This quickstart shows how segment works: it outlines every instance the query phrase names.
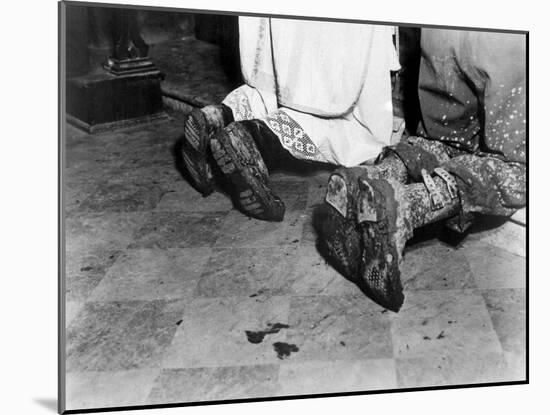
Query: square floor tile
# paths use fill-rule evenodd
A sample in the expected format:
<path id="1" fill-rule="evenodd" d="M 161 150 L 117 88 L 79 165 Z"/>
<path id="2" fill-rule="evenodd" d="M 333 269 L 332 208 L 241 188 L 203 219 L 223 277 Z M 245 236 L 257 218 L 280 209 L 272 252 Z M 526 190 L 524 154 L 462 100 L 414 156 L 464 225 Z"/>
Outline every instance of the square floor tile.
<path id="1" fill-rule="evenodd" d="M 112 250 L 125 248 L 132 241 L 132 237 L 135 231 L 146 221 L 150 214 L 145 212 L 115 213 L 97 213 L 75 213 L 67 216 L 65 222 L 65 241 L 67 252 L 73 252 L 78 251 L 85 252 L 95 249 Z"/>
<path id="2" fill-rule="evenodd" d="M 289 319 L 290 328 L 287 334 L 287 343 L 294 345 L 300 350 L 288 357 L 288 361 L 322 360 L 356 360 L 374 358 L 392 358 L 392 350 L 390 325 L 387 313 L 379 306 L 362 295 L 320 296 L 297 296 L 292 298 Z"/>
<path id="3" fill-rule="evenodd" d="M 356 295 L 362 294 L 356 285 L 345 278 L 326 262 L 314 245 L 304 245 L 299 247 L 293 252 L 294 264 L 293 274 L 290 279 L 292 283 L 291 289 L 293 294 L 305 296 L 314 295 L 343 295 L 347 294 Z"/>
<path id="4" fill-rule="evenodd" d="M 182 301 L 130 301 L 126 302 L 108 302 L 104 303 L 92 302 L 87 303 L 70 325 L 67 331 L 66 367 L 68 372 L 83 371 L 115 371 L 158 367 L 165 349 L 170 344 L 179 322 L 183 317 L 184 305 Z"/>
<path id="5" fill-rule="evenodd" d="M 65 304 L 65 326 L 67 327 L 71 324 L 72 320 L 76 317 L 82 308 L 83 308 L 84 304 L 83 302 L 75 301 L 66 301 Z"/>
<path id="6" fill-rule="evenodd" d="M 184 249 L 158 250 L 154 249 L 143 249 L 127 250 L 120 255 L 116 262 L 109 270 L 106 275 L 92 293 L 90 300 L 95 301 L 137 300 L 174 299 L 191 299 L 204 266 L 211 253 L 211 248 L 188 248 Z"/>
<path id="7" fill-rule="evenodd" d="M 192 402 L 269 397 L 273 396 L 277 389 L 278 365 L 259 365 L 256 366 L 181 369 L 164 369 L 156 381 L 148 400 L 153 404 Z"/>
<path id="8" fill-rule="evenodd" d="M 526 284 L 526 258 L 512 254 L 502 249 L 476 241 L 468 241 L 461 249 L 466 257 L 476 280 L 477 285 L 480 289 L 503 288 L 524 288 Z"/>
<path id="9" fill-rule="evenodd" d="M 189 185 L 184 189 L 165 193 L 156 208 L 157 211 L 201 212 L 199 213 L 210 212 L 227 212 L 234 208 L 231 200 L 227 195 L 217 192 L 213 193 L 207 197 L 204 197 Z"/>
<path id="10" fill-rule="evenodd" d="M 88 147 L 84 147 L 77 152 L 73 151 L 66 155 L 66 162 L 63 171 L 63 185 L 72 187 L 78 185 L 89 189 L 92 185 L 97 184 L 116 176 L 120 173 L 123 162 L 120 157 L 120 153 L 116 156 L 117 151 L 108 156 L 105 155 L 106 151 Z"/>
<path id="11" fill-rule="evenodd" d="M 144 405 L 148 403 L 147 399 L 156 378 L 160 372 L 160 369 L 147 369 L 143 370 L 133 370 L 110 372 L 75 372 L 67 374 L 66 383 L 66 407 L 68 410 L 131 406 L 140 405 Z"/>
<path id="12" fill-rule="evenodd" d="M 468 262 L 462 251 L 447 245 L 437 240 L 432 240 L 412 246 L 405 251 L 404 259 L 401 269 L 401 275 L 403 286 L 406 291 L 413 290 L 433 290 L 475 288 L 477 287 Z"/>
<path id="13" fill-rule="evenodd" d="M 290 294 L 294 274 L 295 260 L 292 247 L 274 247 L 272 248 L 217 248 L 213 250 L 212 255 L 206 265 L 198 283 L 196 295 L 202 297 L 217 297 L 234 296 L 241 297 L 261 295 L 268 296 Z"/>
<path id="14" fill-rule="evenodd" d="M 482 294 L 485 300 L 493 325 L 494 329 L 498 336 L 504 351 L 521 354 L 525 354 L 526 350 L 526 327 L 527 323 L 526 312 L 526 296 L 525 289 L 498 289 L 494 290 L 483 290 Z"/>
<path id="15" fill-rule="evenodd" d="M 196 299 L 187 307 L 185 315 L 169 348 L 166 353 L 163 363 L 163 367 L 175 368 L 249 365 L 279 362 L 272 343 L 284 341 L 287 329 L 282 326 L 288 325 L 289 300 L 285 297 L 253 298 L 226 297 L 210 299 Z M 278 331 L 273 328 L 282 327 Z"/>
<path id="16" fill-rule="evenodd" d="M 527 356 L 526 351 L 520 352 L 511 352 L 505 351 L 504 356 L 506 363 L 507 374 L 506 372 L 507 379 L 506 381 L 527 381 Z"/>
<path id="17" fill-rule="evenodd" d="M 428 353 L 423 357 L 400 359 L 396 359 L 398 386 L 402 388 L 459 385 L 500 382 L 515 381 L 522 380 L 516 369 L 509 364 L 502 353 L 491 352 L 493 353 L 473 353 L 469 355 L 461 354 L 437 355 L 431 357 Z"/>
<path id="18" fill-rule="evenodd" d="M 290 212 L 286 212 L 283 222 L 271 222 L 254 219 L 246 216 L 242 213 L 234 210 L 229 213 L 223 221 L 219 230 L 219 237 L 214 245 L 217 247 L 267 247 L 286 246 L 291 244 L 296 240 L 300 240 L 302 233 L 303 224 L 307 219 L 307 215 L 298 211 Z"/>
<path id="19" fill-rule="evenodd" d="M 219 228 L 224 219 L 224 214 L 191 214 L 176 212 L 153 212 L 149 220 L 134 234 L 134 240 L 128 247 L 133 249 L 140 248 L 157 248 L 161 249 L 172 248 L 205 247 L 212 245 L 217 239 L 220 232 Z"/>
<path id="20" fill-rule="evenodd" d="M 405 293 L 405 301 L 399 313 L 391 313 L 392 333 L 394 348 L 394 354 L 396 358 L 435 358 L 444 357 L 449 358 L 472 357 L 478 354 L 501 353 L 502 349 L 492 325 L 491 320 L 484 301 L 480 293 L 475 290 L 436 290 L 432 291 L 410 291 Z"/>
<path id="21" fill-rule="evenodd" d="M 397 387 L 395 365 L 393 359 L 376 359 L 374 360 L 342 361 L 329 362 L 325 361 L 318 361 L 282 364 L 279 373 L 280 395 L 301 395 L 366 391 L 381 389 L 392 389 Z"/>
<path id="22" fill-rule="evenodd" d="M 162 191 L 161 195 L 167 192 L 176 191 L 183 186 L 189 185 L 183 178 L 180 173 L 172 163 L 168 164 L 162 163 L 154 163 L 150 165 L 138 165 L 136 168 L 131 165 L 125 164 L 118 173 L 117 180 L 126 183 L 134 183 L 137 185 L 143 185 L 158 186 Z"/>
<path id="23" fill-rule="evenodd" d="M 96 191 L 80 203 L 79 211 L 120 212 L 146 211 L 154 209 L 163 195 L 163 191 L 160 186 L 150 183 L 138 183 L 116 179 L 112 179 L 98 184 Z"/>
<path id="24" fill-rule="evenodd" d="M 476 232 L 472 232 L 468 235 L 468 239 L 472 239 L 488 245 L 496 247 L 516 255 L 524 257 L 526 256 L 527 246 L 527 230 L 525 224 L 517 223 L 511 220 L 508 220 L 496 227 Z"/>
<path id="25" fill-rule="evenodd" d="M 86 252 L 75 250 L 70 250 L 65 253 L 65 282 L 66 300 L 71 301 L 84 301 L 104 277 L 107 271 L 115 262 L 121 252 L 120 250 L 93 249 Z"/>
<path id="26" fill-rule="evenodd" d="M 162 167 L 168 169 L 173 170 L 176 176 L 178 172 L 175 168 L 175 160 L 170 147 L 176 141 L 177 136 L 173 138 L 174 141 L 170 142 L 166 139 L 161 142 L 150 132 L 143 131 L 139 132 L 134 132 L 130 134 L 118 144 L 125 150 L 124 157 L 124 163 L 122 167 L 126 174 L 130 175 L 134 174 L 137 180 L 143 178 L 157 180 L 156 176 L 147 175 L 143 176 L 139 174 L 139 169 L 153 166 Z M 165 131 L 165 128 L 161 128 Z"/>
<path id="27" fill-rule="evenodd" d="M 71 212 L 78 209 L 81 203 L 94 193 L 97 191 L 98 183 L 94 182 L 82 182 L 74 181 L 72 182 L 65 182 L 62 188 L 63 198 L 64 202 L 64 206 L 65 212 Z"/>

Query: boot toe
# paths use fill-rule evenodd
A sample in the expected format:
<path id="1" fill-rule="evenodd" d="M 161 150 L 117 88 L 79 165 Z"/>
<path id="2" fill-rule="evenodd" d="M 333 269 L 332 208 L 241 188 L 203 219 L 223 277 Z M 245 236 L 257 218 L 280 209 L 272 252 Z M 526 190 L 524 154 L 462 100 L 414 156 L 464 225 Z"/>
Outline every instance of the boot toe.
<path id="1" fill-rule="evenodd" d="M 405 242 L 397 240 L 403 235 L 396 230 L 396 222 L 398 205 L 393 199 L 394 191 L 391 184 L 386 180 L 362 179 L 359 184 L 360 192 L 358 203 L 358 224 L 362 240 L 361 267 L 361 285 L 366 295 L 387 309 L 397 312 L 402 306 L 404 298 L 400 275 L 399 259 L 401 255 L 399 251 Z"/>

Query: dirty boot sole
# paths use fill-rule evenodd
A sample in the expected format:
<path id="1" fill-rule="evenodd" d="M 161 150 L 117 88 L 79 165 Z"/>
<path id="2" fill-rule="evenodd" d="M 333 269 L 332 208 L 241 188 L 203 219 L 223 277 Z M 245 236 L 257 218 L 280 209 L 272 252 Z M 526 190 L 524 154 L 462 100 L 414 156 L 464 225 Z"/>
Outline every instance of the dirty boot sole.
<path id="1" fill-rule="evenodd" d="M 268 185 L 268 170 L 250 133 L 239 123 L 232 123 L 213 137 L 210 143 L 213 156 L 221 170 L 231 181 L 235 188 L 238 203 L 245 213 L 259 219 L 269 221 L 282 221 L 285 213 L 285 206 L 281 199 L 272 192 Z"/>
<path id="2" fill-rule="evenodd" d="M 193 109 L 185 122 L 184 133 L 184 138 L 182 148 L 182 158 L 187 170 L 197 189 L 205 196 L 210 195 L 213 191 L 213 176 L 211 167 L 208 163 L 208 146 L 209 136 L 207 123 L 204 114 L 198 109 Z"/>
<path id="3" fill-rule="evenodd" d="M 360 261 L 360 272 L 362 288 L 369 297 L 382 306 L 396 312 L 401 308 L 404 300 L 403 290 L 400 278 L 400 271 L 399 264 L 401 255 L 399 251 L 404 244 L 398 243 L 398 238 L 402 237 L 397 228 L 397 203 L 395 199 L 393 186 L 387 180 L 365 179 L 359 180 L 360 193 L 358 203 L 358 226 L 360 230 L 362 251 Z"/>

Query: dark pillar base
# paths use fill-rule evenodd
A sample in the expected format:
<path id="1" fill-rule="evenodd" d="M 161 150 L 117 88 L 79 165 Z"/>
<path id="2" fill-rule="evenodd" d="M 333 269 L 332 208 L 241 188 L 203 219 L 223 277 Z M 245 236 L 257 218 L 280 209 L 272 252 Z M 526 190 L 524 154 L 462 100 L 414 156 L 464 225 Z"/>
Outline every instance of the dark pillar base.
<path id="1" fill-rule="evenodd" d="M 149 72 L 117 74 L 106 72 L 85 75 L 69 79 L 67 83 L 67 113 L 69 122 L 91 133 L 108 130 L 137 123 L 168 116 L 163 111 L 160 83 L 163 76 L 157 69 Z M 122 72 L 127 68 L 116 67 Z"/>

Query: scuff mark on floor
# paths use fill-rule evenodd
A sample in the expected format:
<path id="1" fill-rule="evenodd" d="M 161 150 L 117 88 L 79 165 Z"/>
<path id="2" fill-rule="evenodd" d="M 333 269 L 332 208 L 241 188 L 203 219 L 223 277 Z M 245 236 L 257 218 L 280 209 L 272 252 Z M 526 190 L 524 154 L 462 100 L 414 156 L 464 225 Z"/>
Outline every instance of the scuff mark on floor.
<path id="1" fill-rule="evenodd" d="M 314 329 L 322 322 L 327 319 L 330 315 L 331 314 L 326 314 L 319 320 L 314 323 L 310 326 L 310 329 Z"/>

